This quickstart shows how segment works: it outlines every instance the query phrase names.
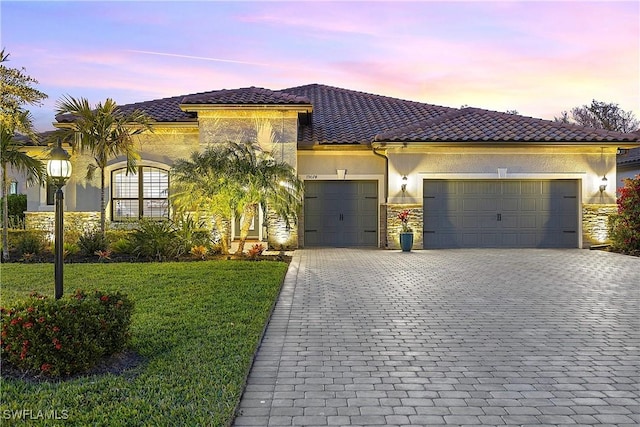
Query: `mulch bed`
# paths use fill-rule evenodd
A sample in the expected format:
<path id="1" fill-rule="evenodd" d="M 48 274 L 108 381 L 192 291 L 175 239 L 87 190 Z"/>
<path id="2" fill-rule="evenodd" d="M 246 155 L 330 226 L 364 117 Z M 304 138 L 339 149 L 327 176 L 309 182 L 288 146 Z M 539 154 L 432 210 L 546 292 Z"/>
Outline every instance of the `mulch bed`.
<path id="1" fill-rule="evenodd" d="M 97 255 L 89 256 L 77 254 L 66 256 L 64 262 L 65 264 L 84 263 L 110 263 L 127 262 L 131 263 L 138 262 L 156 262 L 159 260 L 125 254 L 111 254 L 108 259 L 100 259 Z M 289 263 L 292 257 L 283 253 L 270 255 L 259 255 L 255 257 L 249 257 L 248 255 L 222 254 L 207 255 L 203 260 L 235 260 L 258 261 L 280 261 Z M 9 260 L 1 262 L 16 263 L 54 263 L 54 253 L 46 252 L 35 255 L 24 256 L 13 250 L 9 255 Z M 202 261 L 202 259 L 188 255 L 175 259 L 164 259 L 163 262 L 195 262 Z"/>
<path id="2" fill-rule="evenodd" d="M 122 375 L 132 378 L 137 376 L 137 372 L 133 369 L 144 363 L 145 359 L 133 351 L 125 350 L 102 360 L 93 368 L 86 372 L 59 378 L 52 378 L 29 372 L 25 372 L 14 367 L 6 362 L 2 362 L 2 369 L 1 376 L 5 379 L 10 379 L 19 380 L 28 383 L 57 382 L 66 381 L 82 377 L 110 374 L 117 375 Z"/>

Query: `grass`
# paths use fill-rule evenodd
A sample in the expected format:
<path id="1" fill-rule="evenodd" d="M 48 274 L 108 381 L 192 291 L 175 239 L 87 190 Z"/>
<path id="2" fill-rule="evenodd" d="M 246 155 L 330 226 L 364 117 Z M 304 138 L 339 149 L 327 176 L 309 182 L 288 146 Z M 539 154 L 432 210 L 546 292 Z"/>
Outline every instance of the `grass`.
<path id="1" fill-rule="evenodd" d="M 32 383 L 19 380 L 3 378 L 0 385 L 0 424 L 11 425 L 7 410 L 28 410 L 31 417 L 56 415 L 67 419 L 47 423 L 81 426 L 146 425 L 169 426 L 224 426 L 229 424 L 241 395 L 252 358 L 288 265 L 278 262 L 207 261 L 183 263 L 158 263 L 70 264 L 65 266 L 65 296 L 75 289 L 117 291 L 125 292 L 135 302 L 130 348 L 146 359 L 143 364 L 119 375 L 110 374 L 86 376 L 61 382 Z M 53 295 L 53 264 L 3 264 L 1 268 L 2 306 L 8 307 L 34 290 L 47 295 Z"/>

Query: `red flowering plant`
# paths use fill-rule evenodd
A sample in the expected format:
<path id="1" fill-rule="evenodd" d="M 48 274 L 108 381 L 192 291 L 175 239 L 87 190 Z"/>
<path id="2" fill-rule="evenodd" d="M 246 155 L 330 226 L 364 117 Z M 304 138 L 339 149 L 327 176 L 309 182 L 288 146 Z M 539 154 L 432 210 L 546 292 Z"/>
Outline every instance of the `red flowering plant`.
<path id="1" fill-rule="evenodd" d="M 633 178 L 628 178 L 623 181 L 625 185 L 618 190 L 618 199 L 617 197 L 618 210 L 617 214 L 610 217 L 609 224 L 609 228 L 612 248 L 618 251 L 634 255 L 640 255 L 640 174 Z"/>
<path id="2" fill-rule="evenodd" d="M 117 293 L 109 294 L 99 291 L 88 293 L 78 291 L 67 298 L 53 300 L 38 294 L 33 294 L 27 299 L 18 303 L 12 308 L 0 308 L 0 328 L 1 332 L 0 347 L 2 360 L 21 371 L 51 377 L 65 376 L 87 371 L 103 358 L 122 350 L 126 345 L 129 335 L 129 327 L 133 305 L 126 296 Z"/>
<path id="3" fill-rule="evenodd" d="M 412 230 L 409 226 L 408 224 L 410 211 L 408 210 L 404 210 L 397 215 L 397 216 L 400 221 L 401 221 L 402 231 L 404 233 L 412 232 Z"/>

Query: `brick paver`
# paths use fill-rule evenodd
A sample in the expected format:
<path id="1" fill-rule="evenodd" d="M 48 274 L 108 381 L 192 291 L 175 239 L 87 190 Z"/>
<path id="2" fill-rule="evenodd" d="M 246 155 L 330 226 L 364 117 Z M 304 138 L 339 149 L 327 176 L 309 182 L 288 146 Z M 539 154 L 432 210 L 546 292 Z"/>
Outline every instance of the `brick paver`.
<path id="1" fill-rule="evenodd" d="M 451 250 L 400 252 L 395 251 L 344 249 L 296 250 L 281 294 L 249 377 L 234 425 L 284 426 L 457 425 L 562 425 L 635 426 L 640 424 L 640 259 L 606 252 L 582 250 Z"/>

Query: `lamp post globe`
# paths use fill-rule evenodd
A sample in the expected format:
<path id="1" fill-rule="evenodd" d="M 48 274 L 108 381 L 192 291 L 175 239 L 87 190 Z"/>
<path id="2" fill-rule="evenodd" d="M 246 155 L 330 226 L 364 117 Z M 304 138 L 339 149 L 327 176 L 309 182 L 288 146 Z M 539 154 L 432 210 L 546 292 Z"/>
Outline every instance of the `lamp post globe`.
<path id="1" fill-rule="evenodd" d="M 55 201 L 55 237 L 54 263 L 55 285 L 55 299 L 60 299 L 63 294 L 63 197 L 62 189 L 71 175 L 72 169 L 69 153 L 62 148 L 59 138 L 57 144 L 50 152 L 47 164 L 47 173 L 52 182 L 56 186 Z"/>

